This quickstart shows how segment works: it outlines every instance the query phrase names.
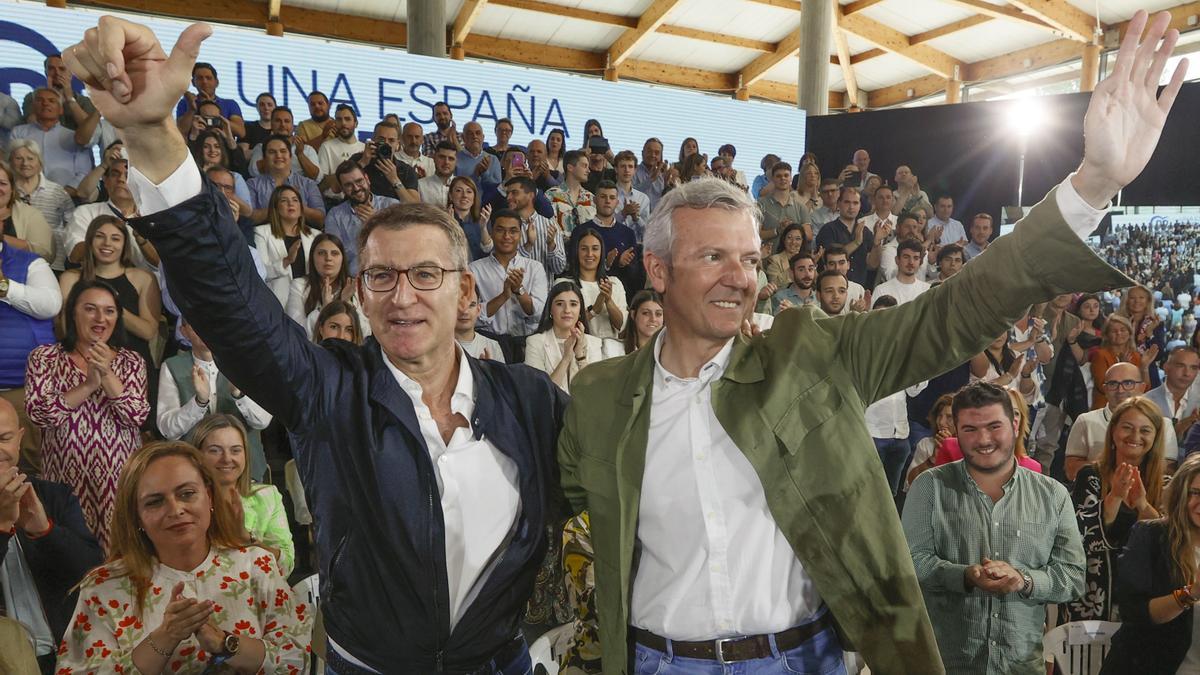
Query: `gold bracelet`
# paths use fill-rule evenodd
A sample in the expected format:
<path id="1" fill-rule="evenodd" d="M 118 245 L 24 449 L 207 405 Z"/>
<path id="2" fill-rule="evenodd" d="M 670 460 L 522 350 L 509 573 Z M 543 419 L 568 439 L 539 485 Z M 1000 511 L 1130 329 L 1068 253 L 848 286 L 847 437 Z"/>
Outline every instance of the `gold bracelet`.
<path id="1" fill-rule="evenodd" d="M 152 650 L 159 655 L 168 659 L 172 656 L 172 652 L 160 650 L 154 642 L 152 638 L 151 634 L 147 634 L 145 642 L 149 644 Z"/>

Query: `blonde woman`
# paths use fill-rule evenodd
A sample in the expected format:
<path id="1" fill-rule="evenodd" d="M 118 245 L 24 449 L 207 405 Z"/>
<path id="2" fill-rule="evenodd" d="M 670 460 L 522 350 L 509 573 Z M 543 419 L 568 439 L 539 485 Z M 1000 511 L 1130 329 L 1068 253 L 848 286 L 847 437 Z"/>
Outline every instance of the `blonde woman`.
<path id="1" fill-rule="evenodd" d="M 1061 622 L 1084 620 L 1118 621 L 1112 596 L 1116 558 L 1127 542 L 1131 529 L 1136 522 L 1159 518 L 1156 508 L 1161 502 L 1165 462 L 1165 420 L 1153 402 L 1143 397 L 1135 397 L 1124 402 L 1115 410 L 1109 423 L 1100 460 L 1081 469 L 1076 477 L 1072 496 L 1088 562 L 1085 594 L 1077 600 L 1059 605 Z"/>
<path id="2" fill-rule="evenodd" d="M 1133 327 L 1126 317 L 1115 313 L 1109 316 L 1104 326 L 1100 345 L 1091 351 L 1088 355 L 1093 382 L 1100 383 L 1105 380 L 1105 374 L 1110 367 L 1119 362 L 1127 362 L 1138 366 L 1142 371 L 1142 382 L 1148 382 L 1147 368 L 1157 354 L 1157 348 L 1153 347 L 1146 355 L 1150 357 L 1144 360 L 1135 343 Z M 1093 391 L 1092 410 L 1100 409 L 1107 405 L 1107 396 L 1103 387 L 1097 386 Z"/>

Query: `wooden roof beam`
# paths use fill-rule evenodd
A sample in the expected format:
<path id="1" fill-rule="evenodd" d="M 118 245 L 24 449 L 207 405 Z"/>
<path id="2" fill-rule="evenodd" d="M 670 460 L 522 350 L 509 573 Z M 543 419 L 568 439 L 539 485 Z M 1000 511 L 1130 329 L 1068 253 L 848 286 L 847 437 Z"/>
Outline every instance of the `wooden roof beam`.
<path id="1" fill-rule="evenodd" d="M 801 9 L 801 4 L 800 0 L 750 0 L 751 2 L 799 12 Z"/>
<path id="2" fill-rule="evenodd" d="M 972 10 L 979 14 L 994 18 L 1012 21 L 1050 31 L 1057 31 L 1053 27 L 1036 17 L 1026 14 L 1011 6 L 994 4 L 985 0 L 939 0 L 944 3 Z"/>
<path id="3" fill-rule="evenodd" d="M 924 44 L 912 45 L 907 35 L 881 24 L 863 15 L 845 15 L 835 8 L 838 12 L 837 24 L 842 30 L 855 35 L 889 52 L 906 57 L 929 70 L 946 78 L 954 77 L 957 68 L 961 68 L 964 64 L 946 53 Z"/>
<path id="4" fill-rule="evenodd" d="M 639 18 L 596 11 L 545 2 L 538 0 L 489 0 L 492 5 L 540 13 L 549 14 L 627 28 L 637 28 Z"/>
<path id="5" fill-rule="evenodd" d="M 679 26 L 664 24 L 658 27 L 657 32 L 661 34 L 670 35 L 706 42 L 750 49 L 762 52 L 772 52 L 777 45 L 771 42 L 752 39 Z"/>
<path id="6" fill-rule="evenodd" d="M 681 0 L 654 0 L 639 19 L 636 27 L 625 31 L 613 44 L 608 51 L 608 68 L 617 69 L 628 58 L 635 48 L 664 23 L 667 15 Z"/>
<path id="7" fill-rule="evenodd" d="M 1037 18 L 1059 31 L 1067 38 L 1085 43 L 1093 41 L 1096 30 L 1103 31 L 1103 26 L 1098 26 L 1097 19 L 1064 0 L 1008 0 L 1012 5 L 1026 14 Z"/>
<path id="8" fill-rule="evenodd" d="M 981 14 L 980 14 L 910 36 L 909 39 L 910 44 L 917 45 L 926 42 L 988 22 L 993 20 L 993 17 Z"/>
<path id="9" fill-rule="evenodd" d="M 763 78 L 767 71 L 783 61 L 794 56 L 798 53 L 800 44 L 800 31 L 798 27 L 794 32 L 786 37 L 778 44 L 773 52 L 762 55 L 743 68 L 739 75 L 743 86 L 748 88 Z"/>
<path id="10" fill-rule="evenodd" d="M 464 56 L 462 46 L 483 8 L 489 0 L 465 0 L 453 22 L 450 34 L 451 56 L 460 59 Z"/>
<path id="11" fill-rule="evenodd" d="M 854 107 L 861 107 L 856 75 L 853 68 L 847 40 L 845 33 L 835 26 L 832 30 L 834 42 L 846 89 L 846 99 L 849 106 Z"/>

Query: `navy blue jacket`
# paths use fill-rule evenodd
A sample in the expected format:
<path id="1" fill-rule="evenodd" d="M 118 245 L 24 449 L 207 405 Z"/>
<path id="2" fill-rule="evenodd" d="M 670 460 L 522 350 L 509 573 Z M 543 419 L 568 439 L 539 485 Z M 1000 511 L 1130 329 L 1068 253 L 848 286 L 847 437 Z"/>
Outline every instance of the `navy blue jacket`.
<path id="1" fill-rule="evenodd" d="M 38 539 L 31 539 L 18 527 L 16 537 L 30 569 L 50 628 L 56 640 L 64 636 L 75 606 L 77 593 L 70 592 L 92 568 L 101 564 L 103 557 L 99 544 L 87 526 L 78 500 L 67 485 L 30 477 L 29 481 L 40 500 L 48 517 L 53 520 L 54 525 L 50 533 Z M 13 535 L 0 531 L 0 561 L 7 555 Z"/>
<path id="2" fill-rule="evenodd" d="M 451 632 L 445 560 L 443 515 L 433 467 L 411 402 L 384 363 L 380 346 L 372 338 L 359 348 L 343 341 L 327 341 L 324 347 L 313 344 L 259 278 L 222 194 L 207 180 L 201 194 L 169 210 L 132 221 L 134 227 L 153 242 L 164 263 L 169 290 L 183 314 L 210 347 L 222 373 L 286 425 L 315 522 L 324 624 L 329 636 L 352 655 L 383 673 L 471 672 L 517 635 L 519 621 L 547 547 L 546 526 L 555 524 L 562 501 L 555 449 L 566 397 L 544 374 L 530 368 L 468 358 L 476 389 L 474 433 L 486 437 L 518 465 L 521 509 L 514 535 L 473 603 Z"/>

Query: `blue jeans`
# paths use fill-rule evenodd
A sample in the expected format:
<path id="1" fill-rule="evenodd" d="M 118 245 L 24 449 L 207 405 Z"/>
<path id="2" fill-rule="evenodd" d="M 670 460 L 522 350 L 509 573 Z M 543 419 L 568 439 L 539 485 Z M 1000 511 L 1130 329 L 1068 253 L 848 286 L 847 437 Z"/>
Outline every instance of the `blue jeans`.
<path id="1" fill-rule="evenodd" d="M 635 644 L 634 649 L 632 675 L 788 675 L 792 674 L 815 675 L 846 675 L 842 648 L 832 627 L 825 629 L 797 647 L 787 651 L 777 651 L 772 637 L 772 657 L 723 664 L 717 661 L 679 657 L 669 652 L 665 653 L 640 644 Z"/>
<path id="2" fill-rule="evenodd" d="M 911 447 L 907 438 L 901 439 L 884 439 L 876 438 L 874 441 L 893 495 L 897 494 L 902 481 L 904 469 L 911 455 Z"/>

